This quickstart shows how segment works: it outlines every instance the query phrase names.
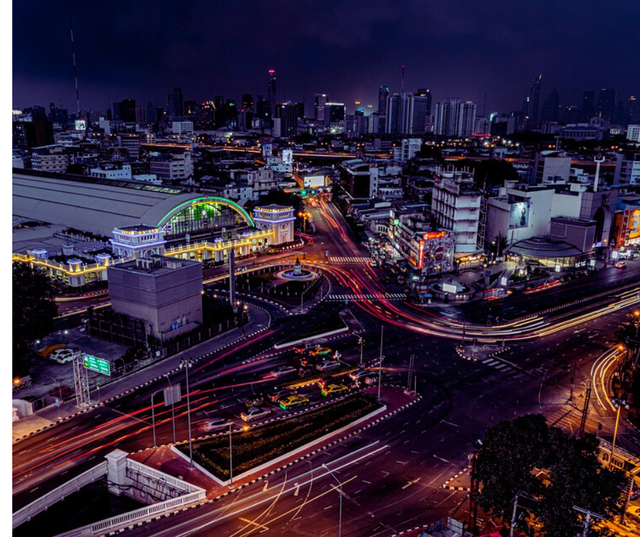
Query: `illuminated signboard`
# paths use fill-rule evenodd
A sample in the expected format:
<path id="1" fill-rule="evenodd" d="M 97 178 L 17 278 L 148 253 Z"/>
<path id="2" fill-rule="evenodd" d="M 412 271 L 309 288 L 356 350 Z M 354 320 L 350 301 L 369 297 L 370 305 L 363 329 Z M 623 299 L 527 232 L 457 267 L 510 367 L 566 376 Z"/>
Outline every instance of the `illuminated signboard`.
<path id="1" fill-rule="evenodd" d="M 640 239 L 640 209 L 637 209 L 630 212 L 628 224 L 628 240 Z"/>
<path id="2" fill-rule="evenodd" d="M 530 210 L 530 202 L 518 202 L 510 204 L 509 223 L 509 229 L 527 227 L 529 218 Z"/>
<path id="3" fill-rule="evenodd" d="M 79 131 L 85 131 L 86 129 L 86 120 L 76 120 L 75 123 L 75 129 Z"/>
<path id="4" fill-rule="evenodd" d="M 445 237 L 446 233 L 445 231 L 440 231 L 438 232 L 430 232 L 423 235 L 423 240 L 430 240 L 441 239 Z"/>
<path id="5" fill-rule="evenodd" d="M 293 158 L 293 151 L 290 149 L 286 149 L 282 151 L 282 159 L 284 164 L 292 164 Z"/>
<path id="6" fill-rule="evenodd" d="M 94 371 L 107 376 L 111 376 L 110 365 L 112 364 L 107 360 L 83 353 L 84 363 L 84 367 L 89 370 Z"/>

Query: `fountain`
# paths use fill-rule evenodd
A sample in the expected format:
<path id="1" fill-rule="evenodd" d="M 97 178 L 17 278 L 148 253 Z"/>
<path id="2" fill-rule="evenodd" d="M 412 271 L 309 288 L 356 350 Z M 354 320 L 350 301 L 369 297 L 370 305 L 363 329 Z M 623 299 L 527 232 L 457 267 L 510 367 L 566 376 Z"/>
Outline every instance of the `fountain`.
<path id="1" fill-rule="evenodd" d="M 315 272 L 302 268 L 299 258 L 296 259 L 293 270 L 287 270 L 281 271 L 276 274 L 276 277 L 283 279 L 295 281 L 304 281 L 316 279 L 319 275 Z"/>

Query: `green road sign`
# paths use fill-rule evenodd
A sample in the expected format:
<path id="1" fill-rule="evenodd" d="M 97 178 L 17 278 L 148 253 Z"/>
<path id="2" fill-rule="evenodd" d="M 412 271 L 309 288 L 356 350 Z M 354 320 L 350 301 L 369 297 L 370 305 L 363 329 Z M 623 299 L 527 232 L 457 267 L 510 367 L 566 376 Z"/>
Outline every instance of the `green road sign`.
<path id="1" fill-rule="evenodd" d="M 110 361 L 90 355 L 83 353 L 84 359 L 84 367 L 92 371 L 94 371 L 104 375 L 111 376 Z"/>

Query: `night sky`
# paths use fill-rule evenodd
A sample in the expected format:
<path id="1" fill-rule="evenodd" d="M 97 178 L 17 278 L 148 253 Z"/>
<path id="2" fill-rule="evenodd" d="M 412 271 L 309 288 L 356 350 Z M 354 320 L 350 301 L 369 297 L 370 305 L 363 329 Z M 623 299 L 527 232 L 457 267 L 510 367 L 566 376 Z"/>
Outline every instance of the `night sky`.
<path id="1" fill-rule="evenodd" d="M 519 110 L 535 75 L 543 73 L 541 101 L 557 86 L 562 105 L 579 104 L 584 89 L 617 88 L 619 99 L 640 93 L 640 2 L 633 0 L 488 1 L 466 0 L 355 0 L 270 0 L 112 1 L 20 0 L 13 3 L 13 108 L 62 102 L 64 109 L 76 110 L 68 17 L 73 17 L 82 108 L 106 111 L 111 101 L 134 98 L 140 106 L 151 100 L 164 107 L 165 96 L 173 86 L 182 86 L 185 100 L 205 100 L 220 95 L 240 101 L 241 93 L 266 94 L 267 69 L 277 70 L 278 100 L 305 101 L 307 114 L 312 114 L 314 92 L 329 93 L 332 101 L 346 102 L 351 113 L 356 99 L 377 108 L 377 89 L 380 84 L 390 85 L 392 91 L 400 91 L 402 63 L 406 65 L 405 89 L 430 88 L 435 101 L 453 97 L 477 100 L 480 115 L 487 92 L 487 112 Z"/>

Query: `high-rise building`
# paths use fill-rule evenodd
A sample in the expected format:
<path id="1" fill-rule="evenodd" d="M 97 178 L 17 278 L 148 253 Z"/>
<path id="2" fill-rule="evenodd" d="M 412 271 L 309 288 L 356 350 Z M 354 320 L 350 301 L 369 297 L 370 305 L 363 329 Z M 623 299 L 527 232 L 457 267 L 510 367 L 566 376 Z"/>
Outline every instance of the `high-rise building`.
<path id="1" fill-rule="evenodd" d="M 254 102 L 253 95 L 249 94 L 243 94 L 242 97 L 242 110 L 246 112 L 253 112 L 254 110 Z"/>
<path id="2" fill-rule="evenodd" d="M 276 80 L 276 75 L 274 69 L 270 69 L 268 72 L 267 91 L 268 114 L 269 119 L 273 114 L 273 111 L 277 103 Z"/>
<path id="3" fill-rule="evenodd" d="M 634 124 L 640 123 L 640 100 L 636 95 L 632 95 L 628 97 L 627 106 L 627 116 L 629 123 Z"/>
<path id="4" fill-rule="evenodd" d="M 431 100 L 431 96 L 428 90 L 419 90 L 419 92 L 412 94 L 408 92 L 396 93 L 389 95 L 387 99 L 386 114 L 385 133 L 393 135 L 421 135 L 425 133 L 426 129 L 427 119 L 430 115 Z"/>
<path id="5" fill-rule="evenodd" d="M 597 114 L 600 117 L 609 121 L 613 121 L 616 108 L 616 89 L 601 89 L 598 97 Z"/>
<path id="6" fill-rule="evenodd" d="M 136 119 L 135 108 L 136 110 L 136 103 L 135 99 L 128 98 L 123 100 L 119 103 L 120 115 L 120 119 L 125 122 L 135 123 Z"/>
<path id="7" fill-rule="evenodd" d="M 298 118 L 301 119 L 305 119 L 305 103 L 303 102 L 301 103 L 296 103 Z"/>
<path id="8" fill-rule="evenodd" d="M 540 93 L 542 76 L 540 73 L 533 81 L 530 89 L 527 114 L 530 124 L 537 124 L 539 117 L 539 113 Z"/>
<path id="9" fill-rule="evenodd" d="M 150 123 L 157 123 L 159 118 L 158 115 L 158 108 L 156 102 L 149 101 L 147 105 L 146 117 L 146 121 Z"/>
<path id="10" fill-rule="evenodd" d="M 460 103 L 458 98 L 452 98 L 452 99 L 438 103 L 436 103 L 434 110 L 434 134 L 442 136 L 454 136 L 458 135 L 458 124 L 460 117 Z"/>
<path id="11" fill-rule="evenodd" d="M 386 115 L 387 109 L 387 102 L 390 91 L 388 86 L 380 85 L 378 95 L 378 113 L 381 115 Z"/>
<path id="12" fill-rule="evenodd" d="M 410 122 L 408 132 L 401 134 L 417 134 L 421 135 L 426 132 L 427 120 L 431 115 L 432 96 L 428 89 L 418 89 L 416 93 L 410 98 Z"/>
<path id="13" fill-rule="evenodd" d="M 325 119 L 325 108 L 328 98 L 327 94 L 316 93 L 314 99 L 314 117 L 315 121 L 320 123 L 324 123 Z"/>
<path id="14" fill-rule="evenodd" d="M 556 88 L 555 87 L 543 104 L 541 116 L 541 121 L 558 121 L 559 100 L 559 96 Z"/>
<path id="15" fill-rule="evenodd" d="M 280 136 L 284 138 L 288 138 L 296 135 L 298 126 L 298 108 L 296 104 L 289 102 L 277 105 L 275 109 L 275 118 L 280 120 Z"/>
<path id="16" fill-rule="evenodd" d="M 346 115 L 346 107 L 344 103 L 331 103 L 327 102 L 325 106 L 325 123 L 337 123 L 344 120 Z"/>
<path id="17" fill-rule="evenodd" d="M 459 104 L 458 111 L 458 119 L 456 129 L 456 135 L 459 137 L 467 137 L 473 134 L 475 128 L 476 112 L 476 102 L 468 101 Z"/>
<path id="18" fill-rule="evenodd" d="M 594 91 L 588 90 L 584 92 L 582 104 L 581 114 L 581 118 L 583 122 L 588 122 L 591 118 L 595 116 L 594 101 Z"/>
<path id="19" fill-rule="evenodd" d="M 182 91 L 181 87 L 174 87 L 172 93 L 167 94 L 165 111 L 167 115 L 174 117 L 182 117 L 184 114 L 184 108 Z"/>

